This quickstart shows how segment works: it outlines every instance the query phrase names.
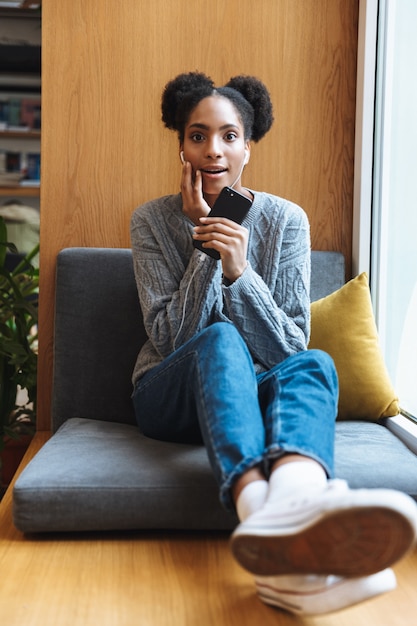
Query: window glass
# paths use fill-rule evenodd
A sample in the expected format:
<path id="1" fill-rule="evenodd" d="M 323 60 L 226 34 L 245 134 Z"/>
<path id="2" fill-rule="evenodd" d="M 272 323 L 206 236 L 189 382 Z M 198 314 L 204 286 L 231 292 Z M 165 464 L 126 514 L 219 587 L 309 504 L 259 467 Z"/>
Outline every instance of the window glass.
<path id="1" fill-rule="evenodd" d="M 413 0 L 387 0 L 380 3 L 378 34 L 377 79 L 372 246 L 371 285 L 381 343 L 388 369 L 400 399 L 401 408 L 417 417 L 417 82 L 416 78 L 417 64 L 417 2 Z"/>

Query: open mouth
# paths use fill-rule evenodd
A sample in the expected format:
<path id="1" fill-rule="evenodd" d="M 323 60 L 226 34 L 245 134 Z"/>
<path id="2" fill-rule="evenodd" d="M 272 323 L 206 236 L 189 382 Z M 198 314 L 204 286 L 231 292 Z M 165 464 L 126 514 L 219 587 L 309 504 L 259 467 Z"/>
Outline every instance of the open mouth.
<path id="1" fill-rule="evenodd" d="M 228 171 L 227 168 L 223 168 L 221 169 L 201 169 L 201 172 L 205 174 L 212 175 L 217 175 L 222 174 Z"/>

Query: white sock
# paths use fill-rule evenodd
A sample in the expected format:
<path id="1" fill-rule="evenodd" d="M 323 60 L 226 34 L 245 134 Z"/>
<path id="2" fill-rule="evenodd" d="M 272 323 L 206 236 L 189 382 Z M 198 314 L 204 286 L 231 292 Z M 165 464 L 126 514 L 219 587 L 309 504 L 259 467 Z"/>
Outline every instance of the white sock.
<path id="1" fill-rule="evenodd" d="M 237 513 L 240 521 L 243 521 L 251 515 L 262 508 L 265 503 L 268 491 L 268 482 L 265 480 L 257 480 L 247 484 L 242 490 L 239 495 L 236 504 Z"/>
<path id="2" fill-rule="evenodd" d="M 314 490 L 320 491 L 324 489 L 327 483 L 327 476 L 322 466 L 314 461 L 294 461 L 282 465 L 272 472 L 269 482 L 269 486 L 267 502 L 276 502 L 292 495 L 297 491 L 304 492 Z"/>

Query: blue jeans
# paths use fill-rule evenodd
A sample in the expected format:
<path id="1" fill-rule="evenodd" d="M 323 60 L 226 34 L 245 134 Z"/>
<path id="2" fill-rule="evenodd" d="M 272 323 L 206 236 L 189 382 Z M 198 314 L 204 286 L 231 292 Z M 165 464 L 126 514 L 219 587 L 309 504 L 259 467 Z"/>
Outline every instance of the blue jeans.
<path id="1" fill-rule="evenodd" d="M 261 466 L 267 477 L 271 462 L 288 453 L 298 453 L 312 458 L 323 466 L 329 477 L 333 475 L 334 434 L 338 397 L 338 382 L 333 360 L 325 353 L 318 350 L 303 351 L 288 358 L 267 372 L 256 375 L 248 348 L 236 328 L 230 323 L 220 322 L 206 328 L 138 380 L 135 387 L 133 400 L 138 426 L 143 434 L 154 439 L 186 443 L 204 443 L 214 475 L 219 485 L 221 501 L 227 509 L 233 510 L 234 506 L 231 496 L 231 487 L 244 472 L 256 466 Z"/>

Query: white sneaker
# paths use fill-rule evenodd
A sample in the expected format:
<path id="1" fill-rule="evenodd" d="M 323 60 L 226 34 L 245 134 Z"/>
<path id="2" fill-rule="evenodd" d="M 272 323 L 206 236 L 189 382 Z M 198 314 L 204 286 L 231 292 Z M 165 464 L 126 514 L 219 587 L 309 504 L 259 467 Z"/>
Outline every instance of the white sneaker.
<path id="1" fill-rule="evenodd" d="M 255 579 L 257 592 L 261 600 L 269 605 L 286 610 L 297 615 L 315 615 L 324 614 L 340 610 L 395 589 L 396 585 L 395 573 L 389 568 L 370 576 L 355 578 L 342 578 L 334 576 L 293 576 L 259 577 Z"/>
<path id="2" fill-rule="evenodd" d="M 366 489 L 350 490 L 344 480 L 330 480 L 323 491 L 295 496 L 279 503 L 269 503 L 238 526 L 231 537 L 231 548 L 234 556 L 243 567 L 256 575 L 267 576 L 299 574 L 336 575 L 346 577 L 366 576 L 384 570 L 405 555 L 413 545 L 417 536 L 417 504 L 412 498 L 398 491 L 383 489 Z"/>

